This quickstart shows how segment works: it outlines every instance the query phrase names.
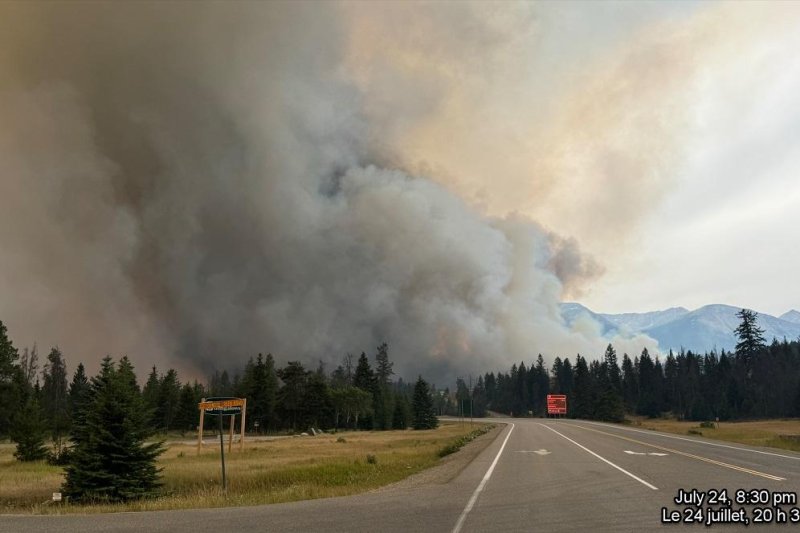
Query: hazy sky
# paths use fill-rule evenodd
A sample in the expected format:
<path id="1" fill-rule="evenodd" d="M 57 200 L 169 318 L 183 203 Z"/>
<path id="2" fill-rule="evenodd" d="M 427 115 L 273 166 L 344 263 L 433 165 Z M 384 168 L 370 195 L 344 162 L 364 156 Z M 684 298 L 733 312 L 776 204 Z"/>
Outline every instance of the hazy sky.
<path id="1" fill-rule="evenodd" d="M 551 2 L 312 3 L 0 2 L 0 316 L 18 346 L 61 346 L 70 362 L 128 353 L 140 367 L 175 365 L 186 375 L 200 376 L 214 368 L 236 368 L 257 352 L 273 352 L 277 359 L 338 364 L 345 353 L 370 352 L 387 340 L 399 374 L 447 379 L 545 356 L 600 355 L 608 341 L 631 354 L 656 344 L 647 337 L 605 339 L 591 320 L 565 325 L 557 303 L 575 299 L 600 312 L 632 312 L 724 302 L 778 315 L 798 305 L 800 168 L 800 7 L 799 3 Z"/>
<path id="2" fill-rule="evenodd" d="M 800 41 L 798 4 L 736 3 L 697 6 L 696 13 L 674 29 L 676 45 L 691 43 L 699 39 L 712 23 L 722 27 L 708 46 L 717 50 L 678 46 L 677 51 L 696 57 L 697 64 L 687 79 L 677 81 L 673 91 L 683 98 L 684 121 L 672 148 L 676 164 L 668 170 L 671 187 L 659 200 L 648 205 L 649 214 L 644 218 L 624 252 L 617 257 L 613 248 L 602 258 L 608 272 L 590 287 L 583 301 L 595 309 L 613 312 L 649 310 L 681 305 L 692 308 L 713 302 L 749 307 L 776 315 L 800 306 L 800 285 L 795 281 L 800 268 L 800 102 Z"/>
<path id="3" fill-rule="evenodd" d="M 553 2 L 520 7 L 530 18 L 508 15 L 508 3 L 489 22 L 512 36 L 479 68 L 462 67 L 448 92 L 449 104 L 430 115 L 408 135 L 407 158 L 418 158 L 437 171 L 432 175 L 493 215 L 523 212 L 560 234 L 575 238 L 605 273 L 566 291 L 565 299 L 575 299 L 601 312 L 633 312 L 722 302 L 778 315 L 800 305 L 798 229 L 800 220 L 800 55 L 800 3 L 592 2 Z M 397 37 L 401 47 L 424 50 L 425 43 Z M 459 65 L 462 58 L 441 57 L 437 66 Z"/>

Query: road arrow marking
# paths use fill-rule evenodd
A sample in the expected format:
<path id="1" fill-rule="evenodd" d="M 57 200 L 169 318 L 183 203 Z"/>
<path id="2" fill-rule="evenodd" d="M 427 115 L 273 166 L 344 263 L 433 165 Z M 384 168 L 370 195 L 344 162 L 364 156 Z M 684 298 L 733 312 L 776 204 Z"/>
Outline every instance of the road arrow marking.
<path id="1" fill-rule="evenodd" d="M 628 450 L 624 450 L 624 451 L 626 454 L 635 455 L 647 455 L 643 452 L 636 452 Z"/>
<path id="2" fill-rule="evenodd" d="M 666 456 L 670 454 L 665 453 L 653 452 L 649 452 L 648 455 L 657 456 Z"/>
<path id="3" fill-rule="evenodd" d="M 517 450 L 517 453 L 533 453 L 541 455 L 545 455 L 553 453 L 545 449 L 540 449 L 538 450 Z"/>

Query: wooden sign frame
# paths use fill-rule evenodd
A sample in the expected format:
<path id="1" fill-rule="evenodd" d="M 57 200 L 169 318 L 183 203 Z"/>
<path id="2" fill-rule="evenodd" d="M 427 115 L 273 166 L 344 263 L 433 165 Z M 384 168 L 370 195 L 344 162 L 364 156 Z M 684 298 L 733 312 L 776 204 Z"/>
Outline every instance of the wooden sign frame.
<path id="1" fill-rule="evenodd" d="M 210 411 L 209 416 L 230 416 L 229 440 L 228 451 L 232 450 L 235 421 L 236 415 L 240 414 L 240 443 L 239 450 L 243 451 L 245 436 L 247 398 L 223 397 L 225 398 L 216 397 L 214 398 L 203 398 L 198 405 L 200 412 L 200 417 L 198 429 L 198 444 L 197 453 L 200 454 L 203 444 L 203 440 L 204 420 L 206 411 Z"/>

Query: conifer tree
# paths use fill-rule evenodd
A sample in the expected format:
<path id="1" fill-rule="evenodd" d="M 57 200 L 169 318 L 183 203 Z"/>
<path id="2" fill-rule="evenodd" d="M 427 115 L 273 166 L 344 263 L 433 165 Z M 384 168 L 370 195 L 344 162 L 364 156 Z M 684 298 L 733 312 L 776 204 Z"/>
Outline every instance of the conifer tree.
<path id="1" fill-rule="evenodd" d="M 591 377 L 586 359 L 578 355 L 576 361 L 574 375 L 574 383 L 572 393 L 572 400 L 568 405 L 570 416 L 574 418 L 591 418 L 593 415 L 593 407 L 592 403 L 593 391 L 593 386 Z"/>
<path id="2" fill-rule="evenodd" d="M 8 435 L 11 429 L 13 414 L 22 407 L 22 391 L 20 386 L 23 380 L 22 373 L 17 365 L 18 353 L 12 342 L 8 337 L 6 326 L 0 320 L 0 406 L 0 436 Z"/>
<path id="3" fill-rule="evenodd" d="M 149 412 L 152 413 L 152 420 L 150 420 L 150 424 L 154 427 L 158 427 L 161 421 L 156 419 L 159 404 L 160 388 L 161 379 L 158 373 L 156 366 L 152 366 L 152 367 L 142 392 L 143 400 Z"/>
<path id="4" fill-rule="evenodd" d="M 299 361 L 291 361 L 282 369 L 277 372 L 284 385 L 278 390 L 278 407 L 284 414 L 287 420 L 291 422 L 291 426 L 294 431 L 300 423 L 304 422 L 303 418 L 306 413 L 306 406 L 304 402 L 308 377 L 308 373 Z"/>
<path id="5" fill-rule="evenodd" d="M 198 407 L 199 399 L 195 397 L 195 389 L 187 382 L 181 389 L 177 412 L 175 422 L 175 427 L 180 431 L 182 435 L 187 431 L 193 431 L 199 422 L 199 411 Z"/>
<path id="6" fill-rule="evenodd" d="M 80 362 L 74 374 L 69 388 L 68 397 L 68 405 L 69 415 L 71 422 L 70 431 L 70 435 L 73 441 L 80 440 L 81 436 L 76 438 L 76 433 L 80 433 L 85 426 L 85 421 L 86 411 L 91 400 L 91 385 L 85 373 L 85 366 Z"/>
<path id="7" fill-rule="evenodd" d="M 156 426 L 165 431 L 176 428 L 175 423 L 177 413 L 180 399 L 181 387 L 176 370 L 170 368 L 160 381 L 159 385 L 155 415 Z"/>
<path id="8" fill-rule="evenodd" d="M 360 427 L 363 429 L 373 429 L 374 412 L 374 396 L 376 388 L 375 376 L 367 358 L 366 354 L 362 352 L 357 362 L 353 378 L 353 385 L 357 388 L 369 393 L 373 400 L 373 403 L 368 412 L 362 412 L 360 419 Z"/>
<path id="9" fill-rule="evenodd" d="M 48 451 L 45 445 L 45 438 L 47 430 L 44 414 L 36 394 L 30 392 L 22 410 L 16 414 L 13 426 L 12 439 L 17 443 L 14 455 L 19 461 L 25 462 L 41 460 L 47 457 Z"/>
<path id="10" fill-rule="evenodd" d="M 420 375 L 415 385 L 412 408 L 413 416 L 412 425 L 415 430 L 433 429 L 439 426 L 435 411 L 428 384 Z"/>
<path id="11" fill-rule="evenodd" d="M 400 393 L 395 395 L 395 403 L 392 421 L 392 428 L 397 429 L 404 430 L 408 428 L 410 424 L 411 414 L 411 409 L 407 398 L 405 394 Z"/>
<path id="12" fill-rule="evenodd" d="M 55 346 L 49 354 L 43 371 L 42 406 L 44 410 L 46 422 L 50 429 L 52 441 L 55 445 L 55 451 L 54 456 L 57 461 L 63 451 L 63 439 L 69 428 L 69 419 L 67 373 L 65 362 L 59 349 Z"/>
<path id="13" fill-rule="evenodd" d="M 748 309 L 743 309 L 735 315 L 740 318 L 742 323 L 734 330 L 739 340 L 736 346 L 736 358 L 742 361 L 748 373 L 748 377 L 751 370 L 753 360 L 765 347 L 764 330 L 758 327 L 757 322 L 757 313 Z"/>
<path id="14" fill-rule="evenodd" d="M 63 492 L 73 501 L 123 501 L 156 495 L 160 486 L 159 475 L 160 471 L 156 465 L 156 459 L 163 451 L 162 442 L 146 443 L 146 438 L 150 436 L 149 413 L 139 392 L 132 366 L 127 358 L 123 357 L 115 368 L 110 356 L 103 359 L 100 373 L 92 379 L 89 399 L 83 419 L 78 423 L 82 426 L 73 431 L 74 444 L 66 470 Z"/>

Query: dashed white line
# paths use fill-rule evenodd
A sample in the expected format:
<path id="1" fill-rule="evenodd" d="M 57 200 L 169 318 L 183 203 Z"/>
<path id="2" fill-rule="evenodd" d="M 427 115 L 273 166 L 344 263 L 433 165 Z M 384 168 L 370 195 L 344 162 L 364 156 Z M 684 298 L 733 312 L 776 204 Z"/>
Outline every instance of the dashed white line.
<path id="1" fill-rule="evenodd" d="M 501 447 L 489 468 L 478 486 L 472 495 L 466 506 L 462 512 L 452 532 L 453 533 L 459 533 L 467 516 L 472 509 L 478 498 L 492 474 L 495 467 L 504 449 L 515 426 L 515 424 L 511 423 L 511 427 Z"/>
<path id="2" fill-rule="evenodd" d="M 589 449 L 554 429 L 544 424 L 539 423 L 538 425 L 544 427 L 557 434 L 594 456 L 616 469 L 644 485 L 653 490 L 658 490 L 658 488 L 624 469 L 610 461 L 606 459 Z"/>

